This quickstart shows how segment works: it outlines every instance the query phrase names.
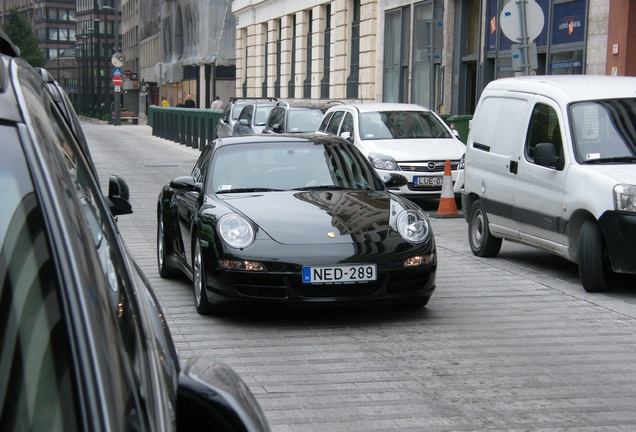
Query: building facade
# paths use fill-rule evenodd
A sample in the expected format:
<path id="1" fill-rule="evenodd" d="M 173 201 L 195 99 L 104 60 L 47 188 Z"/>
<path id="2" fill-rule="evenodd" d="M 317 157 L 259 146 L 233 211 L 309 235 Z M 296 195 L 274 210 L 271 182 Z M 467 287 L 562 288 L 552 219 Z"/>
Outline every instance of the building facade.
<path id="1" fill-rule="evenodd" d="M 234 95 L 235 71 L 235 23 L 230 0 L 212 0 L 208 1 L 192 0 L 164 1 L 154 0 L 128 0 L 141 2 L 137 36 L 139 41 L 141 91 L 146 93 L 147 105 L 158 105 L 162 97 L 166 97 L 171 106 L 175 106 L 179 99 L 185 100 L 187 94 L 192 95 L 197 107 L 209 107 L 214 96 L 229 97 Z"/>
<path id="2" fill-rule="evenodd" d="M 630 24 L 636 17 L 635 5 L 628 0 L 537 0 L 530 29 L 534 36 L 527 50 L 529 63 L 520 68 L 516 61 L 524 45 L 513 30 L 508 38 L 501 23 L 511 9 L 516 14 L 517 0 L 301 0 L 294 2 L 279 0 L 234 0 L 233 11 L 236 16 L 236 96 L 363 101 L 408 102 L 429 106 L 442 114 L 471 114 L 482 89 L 492 80 L 523 73 L 540 74 L 606 74 L 627 75 L 636 73 L 633 57 L 627 53 L 636 27 Z"/>

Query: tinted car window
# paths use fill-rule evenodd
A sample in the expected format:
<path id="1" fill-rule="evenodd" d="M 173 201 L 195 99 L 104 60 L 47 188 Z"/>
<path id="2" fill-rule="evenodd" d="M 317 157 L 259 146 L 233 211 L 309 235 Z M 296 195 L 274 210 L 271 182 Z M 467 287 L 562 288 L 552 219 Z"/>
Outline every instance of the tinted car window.
<path id="1" fill-rule="evenodd" d="M 338 111 L 333 114 L 333 115 L 330 120 L 330 122 L 325 132 L 335 135 L 338 133 L 338 129 L 340 125 L 342 118 L 344 114 L 344 111 Z"/>
<path id="2" fill-rule="evenodd" d="M 75 408 L 76 394 L 68 335 L 59 296 L 59 284 L 48 238 L 45 230 L 46 222 L 28 174 L 28 169 L 18 141 L 16 130 L 10 127 L 0 126 L 0 133 L 3 138 L 3 156 L 0 160 L 0 187 L 3 198 L 0 210 L 0 398 L 2 404 L 0 419 L 0 430 L 66 431 L 78 429 L 77 413 Z"/>
<path id="3" fill-rule="evenodd" d="M 333 112 L 328 112 L 330 113 L 326 113 L 320 124 L 319 128 L 318 129 L 319 131 L 326 132 L 330 121 L 333 115 Z"/>

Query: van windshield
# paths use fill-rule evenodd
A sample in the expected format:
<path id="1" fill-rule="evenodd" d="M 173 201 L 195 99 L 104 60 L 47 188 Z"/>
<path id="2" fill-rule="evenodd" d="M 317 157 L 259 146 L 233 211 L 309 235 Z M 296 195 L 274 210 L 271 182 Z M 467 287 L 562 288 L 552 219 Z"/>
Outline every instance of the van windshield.
<path id="1" fill-rule="evenodd" d="M 612 99 L 606 100 L 587 101 L 572 104 L 569 109 L 572 128 L 574 150 L 578 163 L 627 162 L 636 161 L 636 99 Z"/>

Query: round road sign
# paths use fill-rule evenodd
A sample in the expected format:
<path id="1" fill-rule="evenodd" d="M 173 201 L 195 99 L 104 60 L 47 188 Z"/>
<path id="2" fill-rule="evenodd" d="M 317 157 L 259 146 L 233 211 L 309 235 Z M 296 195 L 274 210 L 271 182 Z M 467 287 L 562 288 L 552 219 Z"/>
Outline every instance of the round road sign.
<path id="1" fill-rule="evenodd" d="M 503 7 L 500 16 L 500 25 L 503 32 L 511 41 L 516 42 L 522 37 L 521 24 L 521 13 L 519 8 L 524 6 L 524 2 L 517 2 L 511 1 Z M 527 36 L 530 42 L 537 38 L 543 29 L 545 20 L 542 8 L 535 1 L 531 0 L 526 3 L 525 14 L 526 18 Z"/>
<path id="2" fill-rule="evenodd" d="M 121 86 L 123 83 L 123 78 L 120 76 L 113 76 L 112 81 L 113 85 L 116 86 Z"/>

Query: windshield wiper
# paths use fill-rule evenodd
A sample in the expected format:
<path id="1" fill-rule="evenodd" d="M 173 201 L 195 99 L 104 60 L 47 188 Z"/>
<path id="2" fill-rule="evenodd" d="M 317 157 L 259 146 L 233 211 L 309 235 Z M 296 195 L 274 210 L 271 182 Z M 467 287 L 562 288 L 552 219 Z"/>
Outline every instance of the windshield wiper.
<path id="1" fill-rule="evenodd" d="M 623 156 L 621 157 L 615 157 L 601 158 L 589 159 L 582 162 L 582 163 L 589 164 L 613 163 L 616 162 L 636 162 L 636 156 Z"/>
<path id="2" fill-rule="evenodd" d="M 216 192 L 217 194 L 224 193 L 242 193 L 247 192 L 245 193 L 254 192 L 262 192 L 281 191 L 281 189 L 275 189 L 259 187 L 253 187 L 251 188 L 238 188 L 222 190 Z"/>
<path id="3" fill-rule="evenodd" d="M 352 188 L 333 185 L 317 185 L 315 186 L 308 186 L 296 188 L 292 189 L 295 190 L 300 191 L 309 190 L 323 190 L 327 189 L 334 190 L 347 190 Z"/>

